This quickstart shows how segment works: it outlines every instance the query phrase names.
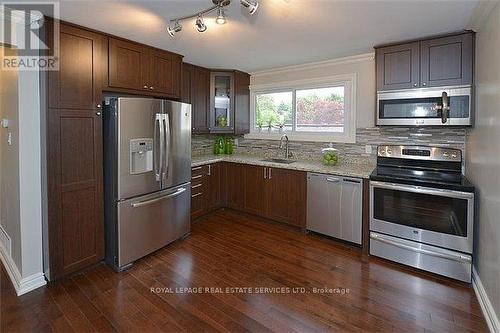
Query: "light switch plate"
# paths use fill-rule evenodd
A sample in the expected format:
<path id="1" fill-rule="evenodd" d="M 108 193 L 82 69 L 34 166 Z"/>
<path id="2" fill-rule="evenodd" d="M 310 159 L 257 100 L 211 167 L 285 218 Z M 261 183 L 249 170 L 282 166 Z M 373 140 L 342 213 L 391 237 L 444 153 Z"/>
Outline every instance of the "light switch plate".
<path id="1" fill-rule="evenodd" d="M 4 128 L 8 128 L 10 124 L 9 119 L 4 118 L 4 119 L 1 120 L 1 126 Z"/>

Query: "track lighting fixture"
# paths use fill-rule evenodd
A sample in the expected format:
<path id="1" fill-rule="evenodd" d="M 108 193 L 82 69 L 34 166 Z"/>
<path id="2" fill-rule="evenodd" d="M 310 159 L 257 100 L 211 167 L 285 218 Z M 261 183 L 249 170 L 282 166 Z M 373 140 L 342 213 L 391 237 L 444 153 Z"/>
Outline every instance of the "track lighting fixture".
<path id="1" fill-rule="evenodd" d="M 201 18 L 201 14 L 197 19 L 195 24 L 196 26 L 197 31 L 201 33 L 205 32 L 207 29 L 207 27 L 204 22 L 202 16 Z"/>
<path id="2" fill-rule="evenodd" d="M 253 15 L 257 10 L 259 6 L 259 4 L 257 1 L 249 0 L 240 0 L 241 5 L 242 5 L 248 9 L 250 15 Z"/>
<path id="3" fill-rule="evenodd" d="M 192 19 L 196 17 L 195 26 L 198 32 L 202 33 L 206 31 L 207 27 L 203 19 L 204 15 L 212 12 L 217 11 L 217 15 L 214 21 L 221 26 L 227 22 L 224 7 L 230 6 L 231 0 L 212 0 L 213 5 L 206 9 L 198 12 L 194 14 L 176 18 L 170 20 L 171 25 L 166 29 L 170 36 L 174 37 L 174 35 L 182 30 L 182 27 L 179 22 L 185 20 Z M 249 14 L 252 15 L 256 12 L 259 6 L 258 0 L 240 0 L 240 4 L 246 8 L 247 8 Z"/>
<path id="4" fill-rule="evenodd" d="M 167 29 L 167 31 L 171 37 L 174 37 L 175 33 L 180 32 L 182 30 L 182 26 L 180 25 L 178 21 L 175 21 L 175 25 L 173 27 L 169 26 Z"/>
<path id="5" fill-rule="evenodd" d="M 226 22 L 226 18 L 223 7 L 219 7 L 217 13 L 218 13 L 215 22 L 220 25 L 227 23 Z"/>

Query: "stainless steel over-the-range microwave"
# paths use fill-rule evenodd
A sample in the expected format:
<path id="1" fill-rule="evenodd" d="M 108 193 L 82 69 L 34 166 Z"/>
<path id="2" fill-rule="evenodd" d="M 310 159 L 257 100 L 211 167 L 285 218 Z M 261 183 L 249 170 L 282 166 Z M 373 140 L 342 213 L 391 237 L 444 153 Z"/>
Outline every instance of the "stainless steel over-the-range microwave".
<path id="1" fill-rule="evenodd" d="M 377 125 L 431 126 L 469 126 L 473 125 L 473 90 L 471 86 L 459 86 L 457 87 L 444 87 L 387 91 L 379 91 L 377 94 Z"/>

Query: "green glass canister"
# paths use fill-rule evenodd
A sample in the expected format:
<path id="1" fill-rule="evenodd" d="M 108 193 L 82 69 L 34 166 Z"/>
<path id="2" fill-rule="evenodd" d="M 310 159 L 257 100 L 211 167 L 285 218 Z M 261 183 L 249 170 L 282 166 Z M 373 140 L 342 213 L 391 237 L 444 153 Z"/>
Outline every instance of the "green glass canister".
<path id="1" fill-rule="evenodd" d="M 225 154 L 229 155 L 233 154 L 234 149 L 234 145 L 233 140 L 232 138 L 225 138 Z"/>
<path id="2" fill-rule="evenodd" d="M 224 154 L 225 152 L 225 141 L 223 137 L 217 137 L 214 142 L 214 154 L 217 155 Z"/>

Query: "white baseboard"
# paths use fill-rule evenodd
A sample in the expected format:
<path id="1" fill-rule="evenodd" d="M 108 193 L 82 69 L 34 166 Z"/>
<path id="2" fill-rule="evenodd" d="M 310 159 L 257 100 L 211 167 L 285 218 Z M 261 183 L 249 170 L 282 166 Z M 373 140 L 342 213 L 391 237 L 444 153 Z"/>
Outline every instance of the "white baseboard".
<path id="1" fill-rule="evenodd" d="M 28 277 L 22 278 L 20 273 L 17 267 L 10 256 L 6 252 L 4 248 L 0 246 L 0 258 L 16 291 L 16 295 L 20 296 L 42 286 L 46 284 L 46 281 L 43 273 L 42 272 L 34 274 Z"/>
<path id="2" fill-rule="evenodd" d="M 490 301 L 485 289 L 477 272 L 473 266 L 472 271 L 472 285 L 477 297 L 486 320 L 488 326 L 491 332 L 498 333 L 500 332 L 500 322 L 498 317 Z"/>

